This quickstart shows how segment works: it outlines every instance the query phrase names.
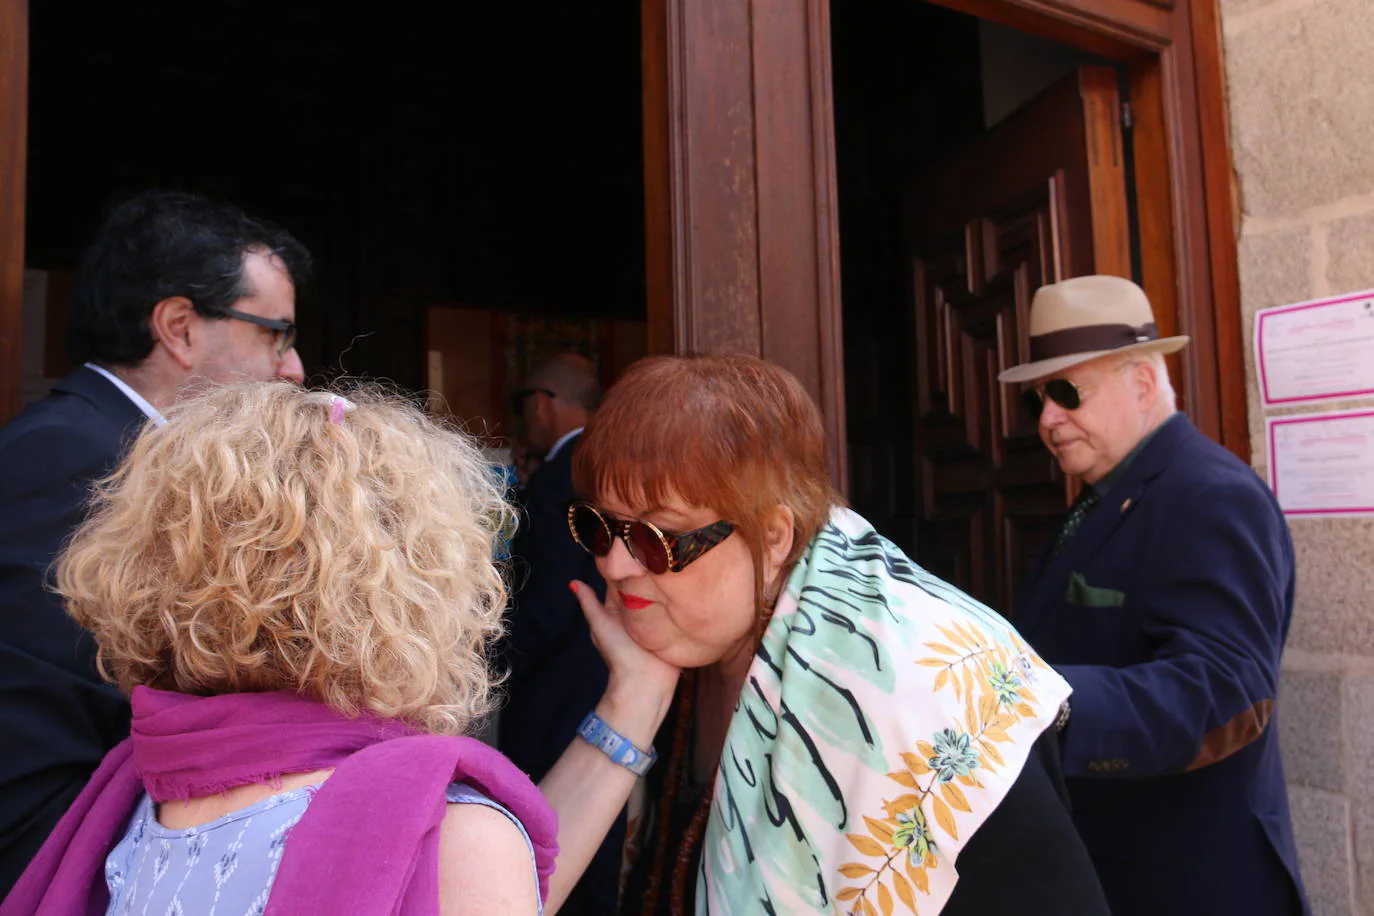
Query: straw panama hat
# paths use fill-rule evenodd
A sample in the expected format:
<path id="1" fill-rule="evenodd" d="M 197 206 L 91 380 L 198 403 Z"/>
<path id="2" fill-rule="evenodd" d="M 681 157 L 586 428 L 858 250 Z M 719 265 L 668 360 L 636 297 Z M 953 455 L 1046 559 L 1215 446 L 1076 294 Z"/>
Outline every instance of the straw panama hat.
<path id="1" fill-rule="evenodd" d="M 1133 282 L 1120 277 L 1095 275 L 1073 278 L 1041 287 L 1034 295 L 1029 314 L 1030 361 L 1003 371 L 997 378 L 1004 383 L 1030 382 L 1054 374 L 1072 366 L 1110 354 L 1154 351 L 1168 354 L 1179 350 L 1189 342 L 1189 336 L 1160 337 L 1149 301 L 1142 289 Z"/>

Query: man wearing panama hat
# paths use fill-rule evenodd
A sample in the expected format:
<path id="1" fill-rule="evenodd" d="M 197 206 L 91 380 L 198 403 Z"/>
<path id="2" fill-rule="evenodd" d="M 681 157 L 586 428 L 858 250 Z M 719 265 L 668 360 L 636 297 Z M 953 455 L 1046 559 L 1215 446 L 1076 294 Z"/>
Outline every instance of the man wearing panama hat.
<path id="1" fill-rule="evenodd" d="M 1075 689 L 1059 720 L 1063 766 L 1078 828 L 1093 857 L 1115 916 L 1140 914 L 1282 916 L 1310 913 L 1298 868 L 1275 719 L 1280 658 L 1291 621 L 1295 572 L 1291 538 L 1276 500 L 1249 467 L 1200 433 L 1178 410 L 1163 356 L 1187 345 L 1188 337 L 1160 337 L 1149 302 L 1141 288 L 1122 278 L 1090 275 L 1042 287 L 1033 298 L 1029 319 L 1030 361 L 1000 373 L 1001 382 L 1024 384 L 1023 399 L 1038 422 L 1042 440 L 1066 474 L 1080 476 L 1084 489 L 1023 586 L 1015 611 L 1018 629 Z"/>

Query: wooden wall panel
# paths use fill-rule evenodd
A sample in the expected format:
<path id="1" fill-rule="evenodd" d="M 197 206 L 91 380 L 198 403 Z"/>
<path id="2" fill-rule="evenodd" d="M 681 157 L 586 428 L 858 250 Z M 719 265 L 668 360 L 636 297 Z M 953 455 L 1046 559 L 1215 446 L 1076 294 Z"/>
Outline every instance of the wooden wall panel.
<path id="1" fill-rule="evenodd" d="M 834 135 L 829 58 L 828 2 L 814 0 L 804 4 L 755 3 L 753 18 L 754 105 L 758 175 L 759 259 L 762 354 L 796 373 L 817 400 L 828 423 L 831 468 L 837 483 L 847 482 L 847 452 L 844 426 L 843 371 L 839 281 L 839 245 L 835 203 Z"/>
<path id="2" fill-rule="evenodd" d="M 1207 246 L 1207 215 L 1202 205 L 1206 192 L 1191 45 L 1185 9 L 1174 24 L 1180 26 L 1174 42 L 1159 55 L 1165 132 L 1169 147 L 1169 186 L 1172 208 L 1173 252 L 1176 265 L 1175 283 L 1179 292 L 1178 311 L 1179 331 L 1191 337 L 1191 343 L 1180 354 L 1184 369 L 1178 387 L 1194 423 L 1211 438 L 1222 441 L 1217 350 L 1216 307 L 1211 283 L 1212 255 Z M 1142 250 L 1142 258 L 1162 260 L 1163 252 Z"/>
<path id="3" fill-rule="evenodd" d="M 1080 89 L 1085 116 L 1088 170 L 1093 228 L 1094 272 L 1130 278 L 1131 274 L 1130 233 L 1119 228 L 1128 224 L 1127 178 L 1123 152 L 1122 113 L 1116 74 L 1111 68 L 1085 66 L 1080 73 Z"/>
<path id="4" fill-rule="evenodd" d="M 678 53 L 669 53 L 670 46 L 676 51 L 681 41 L 677 18 L 670 20 L 668 5 L 660 0 L 641 0 L 642 88 L 646 250 L 646 310 L 649 353 L 672 353 L 686 334 L 685 322 L 673 303 L 686 300 L 685 274 L 675 268 L 685 260 L 685 238 L 674 222 L 673 200 L 681 196 L 678 131 L 674 130 L 673 100 L 680 96 L 681 67 Z"/>
<path id="5" fill-rule="evenodd" d="M 664 60 L 645 67 L 663 73 L 645 84 L 646 159 L 655 154 L 665 161 L 657 166 L 656 180 L 647 187 L 646 231 L 671 238 L 669 259 L 650 249 L 649 303 L 651 310 L 673 309 L 673 351 L 729 349 L 761 353 L 759 297 L 756 173 L 751 73 L 750 0 L 721 0 L 705 3 L 688 0 L 645 0 L 644 27 L 663 34 L 645 34 L 645 54 L 664 53 Z M 664 322 L 650 318 L 651 327 L 660 328 Z"/>
<path id="6" fill-rule="evenodd" d="M 838 237 L 834 207 L 834 157 L 826 0 L 786 4 L 749 0 L 643 0 L 644 89 L 649 346 L 656 351 L 736 350 L 765 356 L 797 374 L 820 406 L 826 423 L 833 479 L 843 489 L 846 461 L 838 281 Z"/>
<path id="7" fill-rule="evenodd" d="M 1180 333 L 1177 268 L 1173 243 L 1173 199 L 1170 191 L 1169 148 L 1160 63 L 1154 56 L 1131 65 L 1129 77 L 1129 92 L 1135 125 L 1131 136 L 1136 166 L 1135 173 L 1138 237 L 1143 255 L 1140 282 L 1152 304 L 1161 336 L 1173 336 Z M 1167 356 L 1171 378 L 1182 381 L 1183 373 L 1182 354 Z M 1190 405 L 1185 396 L 1181 405 L 1186 411 Z"/>
<path id="8" fill-rule="evenodd" d="M 18 412 L 20 406 L 22 362 L 22 330 L 27 133 L 28 67 L 28 0 L 0 0 L 0 424 Z"/>
<path id="9" fill-rule="evenodd" d="M 1218 367 L 1218 383 L 1221 443 L 1248 462 L 1250 451 L 1250 436 L 1247 415 L 1248 406 L 1241 313 L 1236 214 L 1233 196 L 1234 171 L 1232 161 L 1226 100 L 1226 81 L 1218 0 L 1182 0 L 1188 13 L 1195 74 L 1195 93 L 1207 229 L 1206 247 L 1210 253 L 1211 287 Z"/>

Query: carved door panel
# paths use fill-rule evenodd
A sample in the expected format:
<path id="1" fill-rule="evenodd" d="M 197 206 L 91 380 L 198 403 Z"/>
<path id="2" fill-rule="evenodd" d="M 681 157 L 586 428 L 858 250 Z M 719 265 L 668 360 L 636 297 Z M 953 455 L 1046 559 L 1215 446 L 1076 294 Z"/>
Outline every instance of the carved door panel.
<path id="1" fill-rule="evenodd" d="M 922 520 L 916 560 L 1003 613 L 1013 613 L 1013 600 L 1036 553 L 1053 531 L 1078 484 L 1064 477 L 1039 440 L 1035 423 L 1020 410 L 1017 389 L 996 382 L 999 371 L 1028 359 L 1026 323 L 1032 295 L 1041 284 L 1093 272 L 1130 276 L 1129 231 L 1116 73 L 1108 68 L 1085 67 L 1075 76 L 1048 90 L 947 164 L 915 181 L 904 200 L 904 239 L 912 283 L 915 431 Z"/>

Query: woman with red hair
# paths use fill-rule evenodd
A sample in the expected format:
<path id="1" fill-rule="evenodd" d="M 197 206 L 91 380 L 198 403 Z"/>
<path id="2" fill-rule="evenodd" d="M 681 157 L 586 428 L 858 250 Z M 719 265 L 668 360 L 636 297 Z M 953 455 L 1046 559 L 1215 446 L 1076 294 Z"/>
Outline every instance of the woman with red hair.
<path id="1" fill-rule="evenodd" d="M 554 770 L 541 786 L 565 823 L 619 804 L 632 777 L 647 772 L 648 790 L 622 913 L 737 913 L 1106 914 L 1101 890 L 1064 805 L 1054 734 L 1070 687 L 1027 646 L 1005 619 L 918 567 L 842 502 L 830 486 L 820 414 L 800 383 L 784 370 L 751 356 L 654 357 L 638 363 L 611 389 L 575 455 L 575 480 L 587 500 L 569 507 L 569 525 L 575 539 L 594 555 L 608 586 L 605 606 L 580 582 L 574 585 L 613 673 L 606 700 L 588 716 L 569 758 L 602 750 L 626 771 L 621 783 L 592 791 L 572 778 L 577 766 Z"/>

